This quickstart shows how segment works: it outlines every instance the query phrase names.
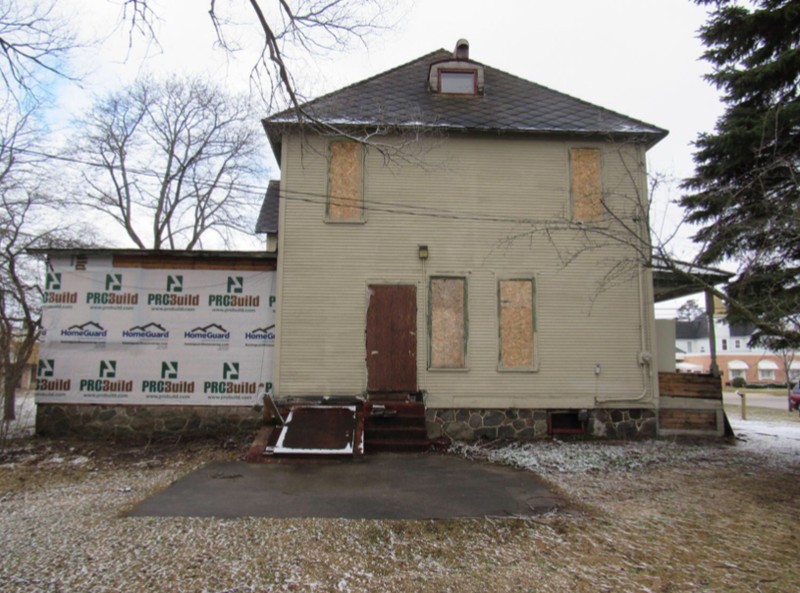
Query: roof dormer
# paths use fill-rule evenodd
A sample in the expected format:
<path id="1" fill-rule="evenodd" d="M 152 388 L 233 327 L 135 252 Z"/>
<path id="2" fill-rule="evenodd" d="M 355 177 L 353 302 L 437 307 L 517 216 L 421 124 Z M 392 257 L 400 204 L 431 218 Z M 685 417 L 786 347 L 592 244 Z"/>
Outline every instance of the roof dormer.
<path id="1" fill-rule="evenodd" d="M 484 66 L 469 59 L 469 42 L 465 39 L 460 39 L 457 43 L 451 59 L 441 61 L 431 64 L 429 72 L 429 87 L 430 91 L 437 94 L 453 96 L 478 96 L 483 94 L 484 86 Z"/>

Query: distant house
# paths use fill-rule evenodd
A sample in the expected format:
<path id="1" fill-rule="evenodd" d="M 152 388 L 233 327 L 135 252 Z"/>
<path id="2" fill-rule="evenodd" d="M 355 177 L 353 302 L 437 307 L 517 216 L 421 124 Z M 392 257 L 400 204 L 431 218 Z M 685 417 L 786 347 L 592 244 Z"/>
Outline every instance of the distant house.
<path id="1" fill-rule="evenodd" d="M 717 365 L 725 382 L 730 383 L 733 379 L 740 378 L 749 384 L 785 384 L 787 380 L 794 382 L 800 380 L 800 353 L 791 353 L 785 358 L 779 354 L 760 347 L 750 347 L 749 342 L 756 327 L 748 323 L 728 323 L 724 318 L 716 317 L 714 321 Z M 693 365 L 703 372 L 710 372 L 711 354 L 708 317 L 702 314 L 693 321 L 676 321 L 676 350 L 681 361 L 686 365 Z"/>
<path id="2" fill-rule="evenodd" d="M 635 233 L 649 237 L 645 217 L 636 215 L 646 203 L 645 152 L 667 134 L 665 130 L 533 83 L 469 58 L 469 45 L 462 39 L 453 53 L 442 49 L 263 121 L 282 173 L 277 196 L 272 185 L 262 212 L 262 232 L 277 235 L 278 278 L 273 387 L 277 399 L 329 396 L 412 394 L 425 400 L 429 436 L 458 438 L 542 436 L 562 428 L 599 435 L 655 435 L 657 426 L 658 380 L 654 362 L 653 273 L 643 265 L 630 266 L 620 275 L 620 263 L 641 258 L 633 246 L 611 240 L 600 249 L 584 249 L 587 235 Z"/>
<path id="3" fill-rule="evenodd" d="M 36 376 L 36 368 L 39 355 L 39 343 L 35 343 L 27 360 L 24 365 L 20 376 L 17 382 L 17 388 L 26 391 L 33 388 Z M 12 347 L 11 358 L 12 362 L 16 362 L 20 344 L 15 338 L 11 345 Z"/>

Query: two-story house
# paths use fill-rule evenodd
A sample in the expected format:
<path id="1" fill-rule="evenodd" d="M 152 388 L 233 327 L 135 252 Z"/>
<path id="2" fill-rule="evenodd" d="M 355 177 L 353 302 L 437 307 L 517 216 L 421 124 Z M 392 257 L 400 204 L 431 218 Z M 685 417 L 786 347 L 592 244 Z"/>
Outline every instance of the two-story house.
<path id="1" fill-rule="evenodd" d="M 667 134 L 664 130 L 517 77 L 469 58 L 469 45 L 461 39 L 454 52 L 441 50 L 263 120 L 281 171 L 277 225 L 267 225 L 276 236 L 279 256 L 273 386 L 275 397 L 407 395 L 425 400 L 430 437 L 535 437 L 565 428 L 597 435 L 655 435 L 658 398 L 654 353 L 653 284 L 643 243 L 648 240 L 645 152 Z"/>

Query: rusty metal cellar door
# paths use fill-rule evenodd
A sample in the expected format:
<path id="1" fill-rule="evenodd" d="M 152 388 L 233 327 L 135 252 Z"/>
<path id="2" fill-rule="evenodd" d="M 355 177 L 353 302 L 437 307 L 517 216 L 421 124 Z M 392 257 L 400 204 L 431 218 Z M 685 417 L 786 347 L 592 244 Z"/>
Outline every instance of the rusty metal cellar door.
<path id="1" fill-rule="evenodd" d="M 412 285 L 368 285 L 369 295 L 366 334 L 367 387 L 369 393 L 413 392 L 417 391 L 417 326 L 416 287 Z"/>

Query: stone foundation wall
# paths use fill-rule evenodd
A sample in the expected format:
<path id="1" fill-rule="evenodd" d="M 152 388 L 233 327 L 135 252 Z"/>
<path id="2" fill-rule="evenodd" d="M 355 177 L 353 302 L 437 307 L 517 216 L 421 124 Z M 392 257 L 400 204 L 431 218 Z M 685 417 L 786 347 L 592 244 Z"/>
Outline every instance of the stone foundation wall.
<path id="1" fill-rule="evenodd" d="M 548 410 L 516 409 L 426 409 L 426 421 L 428 436 L 432 439 L 447 438 L 451 440 L 465 441 L 503 439 L 529 440 L 549 437 L 548 428 Z M 657 436 L 657 422 L 655 410 L 646 409 L 636 409 L 612 410 L 594 409 L 588 411 L 589 417 L 585 434 L 576 436 L 615 439 L 653 438 Z"/>
<path id="2" fill-rule="evenodd" d="M 263 416 L 262 411 L 251 407 L 173 406 L 131 406 L 109 405 L 38 404 L 36 416 L 36 435 L 51 437 L 63 437 L 72 436 L 90 439 L 110 439 L 126 441 L 172 440 L 182 438 L 233 436 L 244 433 L 255 434 L 261 424 Z"/>

